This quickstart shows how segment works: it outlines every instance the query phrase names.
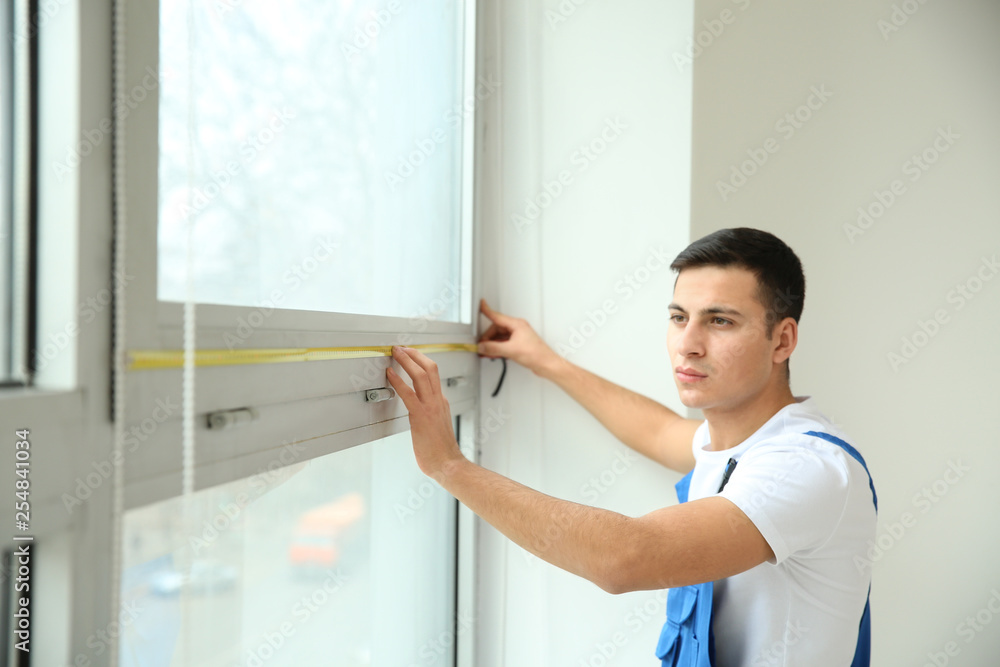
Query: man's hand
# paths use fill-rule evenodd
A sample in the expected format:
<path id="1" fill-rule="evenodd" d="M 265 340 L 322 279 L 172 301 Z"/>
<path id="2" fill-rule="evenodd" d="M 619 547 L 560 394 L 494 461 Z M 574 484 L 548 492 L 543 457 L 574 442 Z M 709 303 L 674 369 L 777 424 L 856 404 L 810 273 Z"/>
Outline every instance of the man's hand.
<path id="1" fill-rule="evenodd" d="M 538 335 L 524 319 L 513 318 L 490 309 L 485 300 L 481 299 L 481 312 L 493 323 L 481 336 L 478 343 L 478 351 L 480 355 L 490 358 L 504 357 L 510 359 L 531 370 L 537 375 L 549 365 L 561 358 Z"/>
<path id="2" fill-rule="evenodd" d="M 406 385 L 403 379 L 390 368 L 386 370 L 387 379 L 408 410 L 410 427 L 416 461 L 421 470 L 429 476 L 438 479 L 446 465 L 452 461 L 465 460 L 460 450 L 454 434 L 450 405 L 441 393 L 441 383 L 436 363 L 416 349 L 395 346 L 393 350 L 393 359 L 397 361 L 412 381 L 413 389 Z"/>

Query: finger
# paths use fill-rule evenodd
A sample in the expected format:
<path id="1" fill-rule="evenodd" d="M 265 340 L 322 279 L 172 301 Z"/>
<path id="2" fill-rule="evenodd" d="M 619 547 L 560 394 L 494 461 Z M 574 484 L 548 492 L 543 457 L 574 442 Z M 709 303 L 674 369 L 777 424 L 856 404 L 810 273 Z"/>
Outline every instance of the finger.
<path id="1" fill-rule="evenodd" d="M 406 385 L 405 381 L 390 367 L 386 369 L 386 377 L 390 385 L 403 402 L 409 412 L 411 409 L 411 403 L 417 400 L 416 395 L 412 389 Z"/>
<path id="2" fill-rule="evenodd" d="M 411 380 L 412 389 L 417 399 L 428 390 L 421 387 L 421 378 L 426 379 L 426 374 L 420 366 L 413 361 L 402 346 L 394 346 L 392 349 L 392 357 Z"/>
<path id="3" fill-rule="evenodd" d="M 499 339 L 506 340 L 510 338 L 510 332 L 505 328 L 495 324 L 491 324 L 491 326 L 480 336 L 479 340 L 482 341 Z"/>
<path id="4" fill-rule="evenodd" d="M 503 354 L 499 350 L 497 344 L 492 342 L 479 342 L 477 346 L 477 353 L 480 355 L 491 358 L 503 357 Z"/>
<path id="5" fill-rule="evenodd" d="M 393 349 L 393 357 L 400 365 L 410 378 L 412 382 L 418 400 L 424 396 L 430 396 L 434 394 L 431 382 L 427 372 L 411 355 L 414 353 L 420 354 L 417 350 L 396 345 Z"/>
<path id="6" fill-rule="evenodd" d="M 404 348 L 405 351 L 414 362 L 424 371 L 427 383 L 432 394 L 437 395 L 441 394 L 441 383 L 437 363 L 418 350 L 413 348 Z"/>
<path id="7" fill-rule="evenodd" d="M 481 312 L 494 323 L 503 326 L 510 327 L 513 322 L 513 319 L 501 313 L 492 310 L 487 304 L 485 299 L 481 299 Z"/>

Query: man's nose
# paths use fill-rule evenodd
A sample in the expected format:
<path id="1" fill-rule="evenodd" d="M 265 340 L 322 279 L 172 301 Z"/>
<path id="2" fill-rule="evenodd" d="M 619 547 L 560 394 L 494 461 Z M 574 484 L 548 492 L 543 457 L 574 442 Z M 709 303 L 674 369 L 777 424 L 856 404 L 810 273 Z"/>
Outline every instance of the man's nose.
<path id="1" fill-rule="evenodd" d="M 695 356 L 700 356 L 704 354 L 704 331 L 696 324 L 689 322 L 685 324 L 686 325 L 674 334 L 674 352 L 684 357 Z"/>

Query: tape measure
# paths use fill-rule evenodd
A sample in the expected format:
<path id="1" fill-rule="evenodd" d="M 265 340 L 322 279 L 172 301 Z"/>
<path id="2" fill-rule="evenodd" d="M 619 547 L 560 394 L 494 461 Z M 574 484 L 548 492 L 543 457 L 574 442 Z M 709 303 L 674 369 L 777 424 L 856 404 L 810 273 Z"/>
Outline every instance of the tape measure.
<path id="1" fill-rule="evenodd" d="M 203 349 L 194 351 L 194 364 L 198 367 L 235 365 L 248 365 L 381 357 L 392 356 L 392 345 L 380 346 L 329 347 L 319 348 L 268 348 L 235 350 L 221 349 Z M 125 368 L 130 371 L 175 368 L 184 368 L 184 350 L 128 350 Z M 478 352 L 478 346 L 473 343 L 441 343 L 437 344 L 420 344 L 406 346 L 428 354 L 443 352 Z"/>

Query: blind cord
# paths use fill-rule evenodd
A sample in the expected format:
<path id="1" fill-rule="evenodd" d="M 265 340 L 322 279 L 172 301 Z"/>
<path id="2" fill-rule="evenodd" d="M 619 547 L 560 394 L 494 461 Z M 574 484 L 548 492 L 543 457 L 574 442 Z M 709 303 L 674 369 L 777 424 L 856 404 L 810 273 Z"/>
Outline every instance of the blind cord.
<path id="1" fill-rule="evenodd" d="M 114 290 L 113 341 L 113 390 L 112 460 L 122 462 L 114 467 L 112 482 L 109 575 L 110 587 L 109 610 L 113 617 L 108 621 L 116 624 L 119 616 L 122 555 L 122 539 L 124 503 L 124 468 L 123 445 L 125 434 L 126 389 L 125 384 L 126 342 L 125 337 L 127 289 L 119 287 Z M 125 133 L 126 117 L 115 114 L 112 151 L 113 187 L 113 232 L 114 276 L 126 275 L 125 252 L 126 248 Z M 114 41 L 112 65 L 115 99 L 124 99 L 126 90 L 125 17 L 125 0 L 115 0 L 113 7 L 113 37 Z M 111 641 L 109 648 L 109 666 L 117 667 L 119 660 L 119 641 Z"/>

